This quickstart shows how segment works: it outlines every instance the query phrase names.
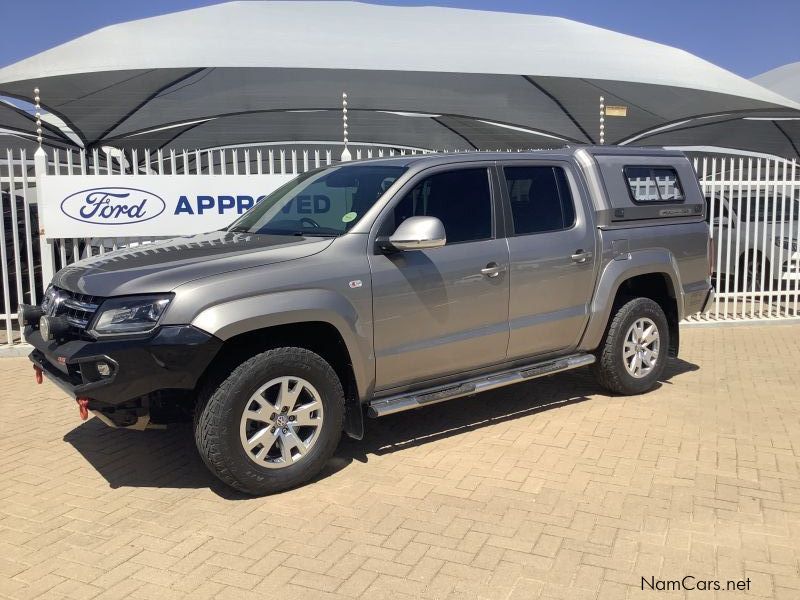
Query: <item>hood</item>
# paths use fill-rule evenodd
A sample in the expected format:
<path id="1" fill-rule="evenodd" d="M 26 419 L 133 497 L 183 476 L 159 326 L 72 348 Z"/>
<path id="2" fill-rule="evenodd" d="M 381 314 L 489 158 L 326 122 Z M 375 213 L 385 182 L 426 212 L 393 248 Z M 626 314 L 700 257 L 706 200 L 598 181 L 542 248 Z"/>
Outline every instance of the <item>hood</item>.
<path id="1" fill-rule="evenodd" d="M 302 237 L 279 235 L 258 235 L 218 231 L 210 233 L 172 239 L 111 252 L 101 256 L 81 260 L 59 271 L 52 280 L 54 285 L 78 293 L 104 297 L 134 294 L 167 292 L 190 281 L 223 273 L 306 257 L 328 248 L 334 238 Z"/>

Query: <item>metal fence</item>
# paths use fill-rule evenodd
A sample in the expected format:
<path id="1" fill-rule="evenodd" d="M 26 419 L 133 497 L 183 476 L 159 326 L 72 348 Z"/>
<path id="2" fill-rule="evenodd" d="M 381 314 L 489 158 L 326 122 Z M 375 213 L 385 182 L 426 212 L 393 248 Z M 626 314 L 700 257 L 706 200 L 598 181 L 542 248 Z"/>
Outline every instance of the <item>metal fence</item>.
<path id="1" fill-rule="evenodd" d="M 140 175 L 197 175 L 201 174 L 222 175 L 243 175 L 298 174 L 333 162 L 331 150 L 314 152 L 278 150 L 256 151 L 232 149 L 201 151 L 141 151 L 133 150 L 126 154 L 109 155 L 96 149 L 90 153 L 73 151 L 53 151 L 48 158 L 46 174 L 58 176 L 81 175 L 113 175 L 117 174 Z M 54 271 L 80 259 L 97 255 L 123 247 L 130 247 L 151 243 L 160 238 L 152 236 L 146 237 L 84 238 L 56 239 L 49 243 Z M 50 258 L 45 254 L 44 263 Z"/>
<path id="2" fill-rule="evenodd" d="M 20 342 L 16 313 L 19 302 L 36 303 L 41 297 L 42 287 L 41 264 L 41 249 L 39 243 L 39 226 L 36 202 L 34 169 L 33 160 L 23 151 L 14 153 L 10 150 L 0 150 L 0 218 L 0 268 L 2 272 L 2 300 L 0 346 Z"/>
<path id="3" fill-rule="evenodd" d="M 708 219 L 715 248 L 713 267 L 717 297 L 707 313 L 695 317 L 701 320 L 742 320 L 798 317 L 798 296 L 800 292 L 800 255 L 798 251 L 800 208 L 800 174 L 795 161 L 742 158 L 707 158 L 694 160 L 708 206 Z"/>
<path id="4" fill-rule="evenodd" d="M 144 150 L 110 156 L 95 149 L 91 153 L 54 150 L 48 158 L 47 174 L 60 176 L 79 175 L 113 175 L 117 174 L 140 175 L 263 175 L 284 174 L 295 175 L 334 163 L 334 150 L 330 148 L 302 149 L 247 149 L 228 148 L 212 150 L 178 151 L 172 150 L 168 152 Z M 58 239 L 51 241 L 52 260 L 56 270 L 83 258 L 99 255 L 119 248 L 151 243 L 160 238 L 148 237 L 84 238 Z M 377 148 L 356 148 L 353 154 L 355 159 L 412 154 L 417 154 L 418 150 L 400 150 Z M 46 252 L 43 260 L 44 274 L 48 272 L 46 265 L 48 257 Z"/>
<path id="5" fill-rule="evenodd" d="M 152 243 L 158 237 L 72 238 L 46 240 L 39 235 L 39 214 L 37 202 L 35 160 L 23 150 L 0 149 L 0 189 L 2 208 L 0 216 L 0 260 L 2 264 L 2 305 L 0 309 L 0 347 L 24 342 L 19 329 L 17 313 L 19 303 L 37 303 L 54 272 L 83 258 L 104 254 L 115 249 Z M 211 150 L 179 151 L 144 150 L 110 154 L 96 149 L 90 152 L 55 150 L 49 151 L 42 170 L 52 176 L 89 175 L 240 175 L 298 174 L 334 163 L 341 152 L 341 146 L 318 144 L 308 148 L 228 148 Z M 412 155 L 429 152 L 421 149 L 366 146 L 351 145 L 353 158 L 357 159 Z"/>
<path id="6" fill-rule="evenodd" d="M 800 255 L 798 251 L 800 208 L 800 174 L 794 161 L 736 157 L 709 157 L 693 159 L 708 206 L 708 217 L 715 248 L 713 259 L 717 297 L 706 313 L 689 316 L 691 321 L 719 321 L 786 318 L 797 318 L 800 289 Z M 24 151 L 0 150 L 0 191 L 2 202 L 0 217 L 0 262 L 2 266 L 2 300 L 0 346 L 21 343 L 16 311 L 20 302 L 37 303 L 53 272 L 80 259 L 123 247 L 152 243 L 155 237 L 79 238 L 48 240 L 40 239 L 33 158 Z M 210 151 L 133 151 L 111 155 L 104 152 L 50 151 L 45 168 L 49 175 L 165 174 L 170 175 L 217 174 L 295 174 L 333 163 L 342 148 L 320 146 L 307 149 L 268 148 L 258 149 L 227 148 Z M 413 154 L 424 151 L 366 147 L 353 149 L 354 159 Z"/>

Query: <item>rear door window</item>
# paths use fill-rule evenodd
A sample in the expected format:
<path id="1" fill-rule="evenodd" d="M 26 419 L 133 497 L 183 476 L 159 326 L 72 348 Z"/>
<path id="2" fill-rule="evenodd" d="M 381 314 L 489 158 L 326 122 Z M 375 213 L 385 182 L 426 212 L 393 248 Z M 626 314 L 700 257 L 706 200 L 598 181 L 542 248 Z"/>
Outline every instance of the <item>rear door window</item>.
<path id="1" fill-rule="evenodd" d="M 561 230 L 571 228 L 575 221 L 575 208 L 564 168 L 551 166 L 522 166 L 518 167 L 507 167 L 503 169 L 511 207 L 515 235 L 521 235 Z"/>
<path id="2" fill-rule="evenodd" d="M 738 190 L 732 193 L 731 204 L 734 208 L 733 212 L 735 217 L 737 211 L 735 207 L 739 209 L 739 217 L 742 221 L 757 222 L 789 221 L 790 219 L 797 220 L 800 216 L 800 202 L 793 200 L 780 194 L 757 194 L 744 190 L 741 195 L 741 200 Z M 715 208 L 719 213 L 718 200 Z M 727 210 L 722 216 L 727 217 Z M 706 197 L 707 203 L 710 199 Z"/>
<path id="3" fill-rule="evenodd" d="M 645 166 L 628 166 L 623 169 L 632 200 L 638 203 L 667 202 L 683 202 L 684 196 L 676 169 L 669 167 Z"/>
<path id="4" fill-rule="evenodd" d="M 791 200 L 785 199 L 781 196 L 767 197 L 762 196 L 758 205 L 758 220 L 770 222 L 777 221 L 788 221 L 792 214 L 796 220 L 798 213 L 798 206 L 796 201 L 793 208 Z"/>

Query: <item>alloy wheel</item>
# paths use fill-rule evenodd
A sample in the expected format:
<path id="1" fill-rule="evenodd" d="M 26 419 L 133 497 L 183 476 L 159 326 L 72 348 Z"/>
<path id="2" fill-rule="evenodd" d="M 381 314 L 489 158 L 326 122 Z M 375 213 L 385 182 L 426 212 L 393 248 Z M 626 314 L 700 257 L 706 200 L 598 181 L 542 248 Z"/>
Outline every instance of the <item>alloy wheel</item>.
<path id="1" fill-rule="evenodd" d="M 303 459 L 315 444 L 320 435 L 323 421 L 323 406 L 319 393 L 311 383 L 299 377 L 285 376 L 271 380 L 259 388 L 246 403 L 240 422 L 240 438 L 243 449 L 250 459 L 260 466 L 274 469 L 287 467 Z"/>
<path id="2" fill-rule="evenodd" d="M 622 352 L 624 365 L 629 374 L 635 378 L 642 378 L 648 375 L 655 367 L 659 358 L 660 344 L 660 336 L 657 326 L 651 319 L 642 317 L 636 320 L 630 327 L 625 335 Z"/>

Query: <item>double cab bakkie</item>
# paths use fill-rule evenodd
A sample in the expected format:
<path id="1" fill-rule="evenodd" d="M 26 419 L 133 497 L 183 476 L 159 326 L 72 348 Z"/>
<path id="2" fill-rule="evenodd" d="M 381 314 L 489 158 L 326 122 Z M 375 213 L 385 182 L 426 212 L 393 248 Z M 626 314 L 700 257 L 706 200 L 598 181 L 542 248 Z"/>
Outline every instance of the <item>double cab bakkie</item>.
<path id="1" fill-rule="evenodd" d="M 653 148 L 569 147 L 553 151 L 417 155 L 339 164 L 304 173 L 272 193 L 223 230 L 114 251 L 67 266 L 56 274 L 41 304 L 19 309 L 35 369 L 77 400 L 85 417 L 90 412 L 112 427 L 141 428 L 192 418 L 197 448 L 211 472 L 228 484 L 249 494 L 271 493 L 304 483 L 320 472 L 344 433 L 361 439 L 366 416 L 380 417 L 575 368 L 591 367 L 603 387 L 617 394 L 641 394 L 654 386 L 679 348 L 679 321 L 703 309 L 711 296 L 709 227 L 705 220 L 706 204 L 690 163 L 682 153 Z"/>

